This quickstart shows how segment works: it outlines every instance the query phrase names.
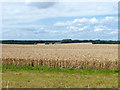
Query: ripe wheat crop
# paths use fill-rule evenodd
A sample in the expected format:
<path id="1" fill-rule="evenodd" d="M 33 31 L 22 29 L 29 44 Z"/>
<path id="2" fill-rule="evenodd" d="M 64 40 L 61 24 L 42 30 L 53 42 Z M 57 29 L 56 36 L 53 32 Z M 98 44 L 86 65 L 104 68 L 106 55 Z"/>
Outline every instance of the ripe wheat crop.
<path id="1" fill-rule="evenodd" d="M 16 66 L 24 64 L 24 65 L 28 65 L 33 67 L 38 66 L 36 67 L 43 66 L 47 66 L 51 68 L 53 68 L 60 67 L 61 69 L 64 68 L 84 69 L 84 68 L 89 69 L 95 69 L 93 70 L 104 69 L 117 70 L 118 68 L 118 50 L 117 52 L 118 46 L 116 45 L 101 45 L 83 44 L 63 44 L 49 45 L 45 45 L 39 44 L 41 45 L 3 45 L 2 49 L 2 59 L 3 63 L 8 64 L 6 65 L 12 64 L 16 65 Z"/>
<path id="2" fill-rule="evenodd" d="M 85 60 L 81 61 L 75 60 L 76 61 L 68 60 L 57 60 L 47 59 L 49 60 L 45 59 L 36 60 L 32 59 L 28 59 L 12 58 L 2 58 L 3 63 L 7 65 L 13 64 L 17 66 L 20 65 L 24 64 L 25 65 L 34 67 L 37 66 L 37 67 L 42 66 L 47 66 L 51 68 L 53 68 L 60 67 L 61 69 L 64 68 L 68 68 L 81 69 L 85 69 L 83 68 L 88 69 L 92 69 L 96 70 L 105 69 L 116 70 L 118 69 L 117 64 L 118 66 L 118 62 L 116 61 L 96 61 L 98 60 L 91 61 Z"/>

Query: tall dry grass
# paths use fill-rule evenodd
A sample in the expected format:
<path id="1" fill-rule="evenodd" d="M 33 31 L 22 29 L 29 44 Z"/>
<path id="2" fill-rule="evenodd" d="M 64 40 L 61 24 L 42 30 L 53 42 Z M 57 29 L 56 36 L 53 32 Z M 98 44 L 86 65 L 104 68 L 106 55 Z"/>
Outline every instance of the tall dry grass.
<path id="1" fill-rule="evenodd" d="M 50 68 L 56 68 L 58 67 L 62 69 L 63 68 L 67 68 L 82 69 L 92 69 L 96 70 L 105 69 L 114 70 L 118 70 L 118 61 L 116 60 L 112 61 L 108 61 L 107 59 L 107 61 L 103 61 L 102 59 L 102 61 L 96 60 L 91 61 L 87 60 L 80 60 L 82 61 L 77 60 L 71 61 L 73 60 L 60 60 L 44 59 L 35 60 L 33 59 L 28 59 L 12 58 L 2 58 L 3 63 L 7 65 L 13 64 L 17 66 L 25 64 L 24 65 L 35 67 L 38 66 L 36 67 L 43 66 L 48 66 Z"/>

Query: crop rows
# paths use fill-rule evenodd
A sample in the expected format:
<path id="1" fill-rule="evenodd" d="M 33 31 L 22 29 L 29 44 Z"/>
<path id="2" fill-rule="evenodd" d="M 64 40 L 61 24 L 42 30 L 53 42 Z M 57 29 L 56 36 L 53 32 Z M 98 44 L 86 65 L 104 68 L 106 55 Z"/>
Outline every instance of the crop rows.
<path id="1" fill-rule="evenodd" d="M 28 59 L 12 58 L 2 58 L 2 63 L 6 64 L 7 65 L 14 64 L 15 66 L 24 65 L 33 66 L 31 67 L 48 66 L 50 68 L 54 68 L 58 67 L 62 69 L 63 68 L 68 68 L 81 69 L 85 69 L 83 68 L 88 69 L 92 69 L 96 70 L 103 69 L 118 70 L 118 60 L 112 60 L 114 61 L 108 60 L 100 60 L 102 61 L 96 60 L 60 60 L 44 59 L 36 59 L 38 60 L 32 59 Z"/>

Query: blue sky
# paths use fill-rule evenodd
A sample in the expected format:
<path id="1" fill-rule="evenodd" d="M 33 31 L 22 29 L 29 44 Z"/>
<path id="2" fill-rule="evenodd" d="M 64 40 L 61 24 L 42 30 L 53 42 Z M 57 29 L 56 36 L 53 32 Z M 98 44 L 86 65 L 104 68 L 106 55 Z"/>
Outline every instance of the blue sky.
<path id="1" fill-rule="evenodd" d="M 118 38 L 118 3 L 116 2 L 18 2 L 11 2 L 7 3 L 2 3 L 2 39 L 7 40 L 5 39 L 14 40 L 52 40 L 71 39 L 81 39 L 79 40 L 88 39 L 94 39 L 113 40 L 117 40 Z"/>

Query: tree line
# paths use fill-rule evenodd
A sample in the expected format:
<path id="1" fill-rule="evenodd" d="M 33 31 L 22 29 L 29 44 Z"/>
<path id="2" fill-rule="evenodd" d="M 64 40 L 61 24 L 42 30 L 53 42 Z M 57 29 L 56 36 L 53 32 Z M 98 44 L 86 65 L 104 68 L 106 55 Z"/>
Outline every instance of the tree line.
<path id="1" fill-rule="evenodd" d="M 64 39 L 62 40 L 1 40 L 0 43 L 3 44 L 36 44 L 40 43 L 49 44 L 62 43 L 60 44 L 69 43 L 86 43 L 99 44 L 120 44 L 120 41 L 104 40 L 76 40 L 68 39 Z"/>

